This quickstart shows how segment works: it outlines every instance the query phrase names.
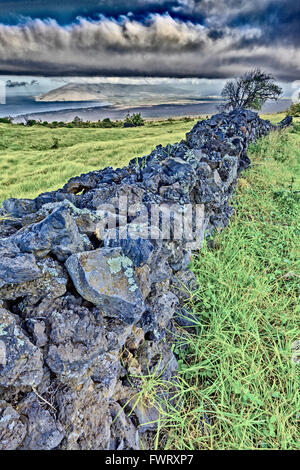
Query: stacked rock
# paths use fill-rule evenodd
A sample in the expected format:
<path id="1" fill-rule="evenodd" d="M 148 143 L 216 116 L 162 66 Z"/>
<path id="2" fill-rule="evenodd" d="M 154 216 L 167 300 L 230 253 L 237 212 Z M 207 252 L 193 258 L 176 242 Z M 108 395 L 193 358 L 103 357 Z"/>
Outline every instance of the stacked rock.
<path id="1" fill-rule="evenodd" d="M 194 324 L 187 311 L 182 315 L 186 292 L 184 286 L 192 289 L 196 282 L 193 273 L 188 270 L 192 251 L 201 248 L 204 238 L 227 225 L 233 212 L 229 203 L 239 175 L 250 163 L 247 153 L 247 145 L 275 128 L 255 113 L 241 109 L 228 113 L 218 114 L 207 120 L 198 122 L 180 143 L 164 147 L 160 145 L 147 156 L 132 160 L 127 167 L 120 169 L 107 168 L 73 178 L 60 190 L 42 194 L 34 199 L 9 199 L 2 204 L 0 231 L 0 449 L 139 449 L 142 441 L 146 447 L 156 429 L 161 403 L 166 400 L 170 384 L 176 385 L 177 360 L 172 345 L 185 327 Z M 142 390 L 151 379 L 157 385 L 150 398 Z"/>

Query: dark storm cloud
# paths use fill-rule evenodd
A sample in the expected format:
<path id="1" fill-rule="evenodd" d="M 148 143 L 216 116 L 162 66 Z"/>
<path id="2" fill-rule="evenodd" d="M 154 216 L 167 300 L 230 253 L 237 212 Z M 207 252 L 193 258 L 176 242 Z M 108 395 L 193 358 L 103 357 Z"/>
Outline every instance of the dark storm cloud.
<path id="1" fill-rule="evenodd" d="M 98 0 L 66 0 L 60 3 L 46 0 L 1 0 L 0 22 L 5 22 L 16 23 L 22 16 L 41 19 L 52 18 L 62 24 L 66 24 L 72 22 L 79 16 L 88 17 L 92 19 L 97 19 L 100 13 L 109 17 L 116 17 L 122 15 L 126 15 L 130 12 L 137 16 L 143 16 L 148 14 L 149 12 L 161 14 L 172 9 L 180 6 L 180 0 Z"/>
<path id="2" fill-rule="evenodd" d="M 282 41 L 291 43 L 299 47 L 300 43 L 300 2 L 297 0 L 201 0 L 197 1 L 193 0 L 181 0 L 181 5 L 178 10 L 184 18 L 204 18 L 204 23 L 217 30 L 225 26 L 236 28 L 237 27 L 242 28 L 248 26 L 260 28 L 263 32 L 263 40 L 266 42 L 277 42 Z"/>
<path id="3" fill-rule="evenodd" d="M 242 27 L 251 24 L 262 29 L 264 33 L 263 37 L 265 42 L 279 42 L 290 43 L 299 46 L 300 44 L 300 1 L 280 0 L 274 0 L 263 4 L 258 12 L 254 10 L 247 13 L 241 11 L 228 21 L 228 25 L 234 27 Z"/>
<path id="4" fill-rule="evenodd" d="M 35 0 L 28 2 L 3 0 L 4 6 L 0 19 L 10 12 L 16 17 L 23 15 L 19 23 L 11 19 L 0 25 L 0 69 L 2 73 L 58 75 L 120 75 L 215 77 L 223 78 L 243 72 L 251 66 L 266 68 L 279 78 L 289 80 L 299 79 L 300 73 L 299 36 L 300 4 L 295 0 L 188 0 L 165 1 L 145 0 L 130 0 L 116 1 L 108 0 L 64 1 L 61 6 L 46 7 L 50 2 Z M 26 19 L 24 15 L 32 16 Z"/>
<path id="5" fill-rule="evenodd" d="M 17 81 L 7 80 L 6 83 L 6 87 L 9 88 L 17 88 L 31 86 L 39 84 L 37 80 L 31 80 L 30 82 L 26 81 Z"/>

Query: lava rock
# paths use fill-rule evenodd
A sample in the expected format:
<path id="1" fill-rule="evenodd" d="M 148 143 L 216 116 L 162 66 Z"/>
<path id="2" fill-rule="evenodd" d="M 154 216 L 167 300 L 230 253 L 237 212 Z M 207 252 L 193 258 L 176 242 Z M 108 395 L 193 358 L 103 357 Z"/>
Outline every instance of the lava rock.
<path id="1" fill-rule="evenodd" d="M 92 248 L 89 240 L 80 234 L 76 224 L 70 213 L 70 209 L 63 204 L 55 210 L 47 217 L 42 221 L 25 228 L 23 232 L 15 235 L 15 242 L 22 253 L 32 253 L 41 258 L 50 253 L 54 254 L 59 261 L 65 261 L 71 254 L 82 251 L 86 249 Z"/>
<path id="2" fill-rule="evenodd" d="M 22 422 L 20 418 L 20 414 L 8 403 L 3 400 L 0 400 L 0 450 L 16 450 L 20 446 L 26 435 L 27 431 L 26 425 Z"/>
<path id="3" fill-rule="evenodd" d="M 107 350 L 107 345 L 104 333 L 104 327 L 101 315 L 95 316 L 94 312 L 82 306 L 74 304 L 68 299 L 61 298 L 56 304 L 56 307 L 48 318 L 49 327 L 51 332 L 49 338 L 50 343 L 46 358 L 46 362 L 50 369 L 59 377 L 61 382 L 77 381 L 79 382 L 88 369 L 94 365 L 102 354 Z"/>
<path id="4" fill-rule="evenodd" d="M 19 448 L 29 450 L 51 450 L 57 448 L 64 437 L 64 433 L 61 424 L 57 421 L 55 419 L 49 410 L 44 408 L 43 406 L 48 405 L 51 411 L 51 406 L 45 401 L 34 393 L 29 393 L 19 406 L 19 410 L 26 419 L 27 430 L 26 437 Z M 51 412 L 55 411 L 54 406 Z"/>
<path id="5" fill-rule="evenodd" d="M 110 443 L 109 450 L 115 450 L 119 451 L 124 450 L 141 450 L 139 442 L 139 433 L 137 429 L 133 424 L 131 420 L 127 417 L 123 409 L 119 404 L 115 402 L 110 405 L 110 410 L 112 421 Z"/>
<path id="6" fill-rule="evenodd" d="M 32 257 L 34 263 L 33 266 L 36 266 L 39 277 L 36 279 L 30 279 L 22 282 L 11 284 L 6 284 L 4 287 L 0 288 L 0 298 L 7 300 L 11 300 L 22 299 L 19 305 L 19 309 L 22 310 L 25 316 L 26 306 L 35 304 L 42 298 L 54 299 L 64 294 L 66 290 L 66 286 L 68 279 L 67 271 L 56 261 L 51 258 L 46 258 L 41 261 L 36 262 L 34 257 L 31 255 L 23 255 Z"/>
<path id="7" fill-rule="evenodd" d="M 22 199 L 10 198 L 3 202 L 3 207 L 7 213 L 11 215 L 12 217 L 19 218 L 23 217 L 25 215 L 30 214 L 36 212 L 37 208 L 36 204 L 34 200 L 26 199 Z"/>
<path id="8" fill-rule="evenodd" d="M 67 386 L 57 392 L 56 398 L 58 411 L 58 419 L 65 430 L 65 437 L 60 445 L 60 449 L 65 450 L 108 450 L 110 445 L 110 427 L 112 422 L 108 400 L 103 396 L 101 392 L 97 391 L 92 381 L 87 380 L 81 387 L 73 386 Z"/>
<path id="9" fill-rule="evenodd" d="M 114 248 L 109 249 L 101 249 L 72 255 L 66 262 L 66 266 L 69 273 L 77 290 L 82 297 L 100 307 L 107 315 L 121 319 L 124 323 L 131 324 L 136 323 L 141 316 L 145 308 L 141 292 L 139 286 L 137 285 L 132 260 L 124 255 L 120 249 Z"/>
<path id="10" fill-rule="evenodd" d="M 6 285 L 19 284 L 28 281 L 36 280 L 41 276 L 41 272 L 36 263 L 35 257 L 31 254 L 22 254 L 16 244 L 9 237 L 0 241 L 0 288 Z"/>
<path id="11" fill-rule="evenodd" d="M 30 342 L 23 332 L 13 315 L 5 309 L 0 309 L 0 340 L 2 344 L 2 348 L 0 374 L 0 387 L 11 387 L 15 388 L 27 386 L 36 386 L 41 382 L 43 375 L 43 356 L 39 349 Z"/>
<path id="12" fill-rule="evenodd" d="M 123 239 L 109 240 L 108 244 L 110 248 L 111 247 L 121 247 L 123 253 L 132 260 L 132 262 L 135 267 L 139 267 L 144 264 L 147 263 L 154 249 L 154 247 L 150 240 L 142 238 L 132 238 L 128 237 Z"/>

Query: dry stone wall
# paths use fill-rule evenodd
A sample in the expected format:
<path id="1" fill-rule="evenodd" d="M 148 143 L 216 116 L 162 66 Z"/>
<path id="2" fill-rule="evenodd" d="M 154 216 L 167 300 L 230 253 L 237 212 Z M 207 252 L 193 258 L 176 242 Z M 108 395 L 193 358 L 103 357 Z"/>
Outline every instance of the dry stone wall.
<path id="1" fill-rule="evenodd" d="M 164 147 L 160 145 L 147 156 L 132 160 L 125 169 L 106 168 L 73 178 L 60 190 L 42 194 L 33 200 L 9 199 L 3 203 L 0 231 L 0 449 L 28 449 L 39 450 L 64 449 L 139 449 L 142 441 L 145 447 L 155 429 L 158 412 L 154 397 L 148 402 L 142 391 L 147 375 L 157 375 L 161 383 L 172 383 L 176 378 L 177 362 L 172 345 L 177 335 L 193 324 L 188 311 L 183 309 L 186 293 L 182 286 L 195 286 L 195 277 L 188 269 L 192 251 L 201 248 L 204 237 L 227 226 L 233 210 L 229 203 L 239 175 L 250 163 L 247 153 L 249 143 L 266 134 L 275 127 L 251 111 L 239 110 L 226 114 L 218 114 L 207 120 L 198 122 L 180 143 Z M 193 213 L 180 233 L 183 209 Z M 165 231 L 163 216 L 170 216 L 170 224 Z M 167 400 L 163 386 L 156 396 Z M 291 124 L 286 120 L 281 126 Z"/>

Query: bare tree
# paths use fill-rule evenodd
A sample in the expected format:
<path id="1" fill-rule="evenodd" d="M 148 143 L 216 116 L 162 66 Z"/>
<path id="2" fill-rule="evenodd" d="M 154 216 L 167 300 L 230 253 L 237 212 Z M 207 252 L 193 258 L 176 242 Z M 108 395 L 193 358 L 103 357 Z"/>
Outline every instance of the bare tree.
<path id="1" fill-rule="evenodd" d="M 220 106 L 220 110 L 231 110 L 239 108 L 244 108 L 260 110 L 264 103 L 269 100 L 277 101 L 282 93 L 282 88 L 275 83 L 275 78 L 271 75 L 264 72 L 259 69 L 255 69 L 246 73 L 239 77 L 227 82 L 224 87 L 221 94 L 225 101 Z"/>

